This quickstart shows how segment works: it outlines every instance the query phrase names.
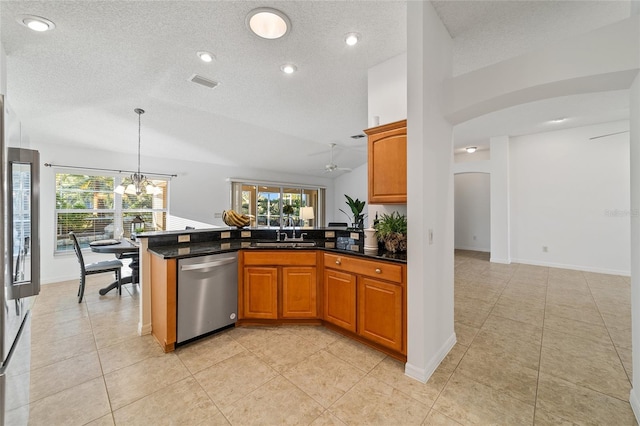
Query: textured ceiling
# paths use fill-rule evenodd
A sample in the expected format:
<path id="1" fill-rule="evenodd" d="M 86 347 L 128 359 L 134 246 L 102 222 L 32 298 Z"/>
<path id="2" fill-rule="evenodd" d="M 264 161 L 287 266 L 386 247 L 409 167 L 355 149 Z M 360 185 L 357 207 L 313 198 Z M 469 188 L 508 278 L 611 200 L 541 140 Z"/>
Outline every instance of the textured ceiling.
<path id="1" fill-rule="evenodd" d="M 367 69 L 406 50 L 406 3 L 387 1 L 348 2 L 271 2 L 291 18 L 292 30 L 283 40 L 262 40 L 248 31 L 244 21 L 249 10 L 266 5 L 262 2 L 192 1 L 42 1 L 1 1 L 1 39 L 8 58 L 8 101 L 21 119 L 32 140 L 105 148 L 134 153 L 137 148 L 137 117 L 132 109 L 139 106 L 148 112 L 142 117 L 144 155 L 307 173 L 321 172 L 329 158 L 329 142 L 360 149 L 337 149 L 335 158 L 341 166 L 352 167 L 365 162 L 364 141 L 354 142 L 350 137 L 367 127 Z M 56 30 L 45 33 L 32 33 L 15 20 L 20 13 L 43 16 L 55 22 Z M 195 73 L 221 83 L 213 91 L 187 81 Z M 353 47 L 345 46 L 344 34 L 354 31 L 362 35 L 361 43 Z M 195 56 L 200 49 L 216 54 L 216 61 L 206 65 Z M 298 73 L 284 76 L 279 67 L 288 61 L 297 64 Z M 326 157 L 308 154 L 326 150 Z"/>
<path id="2" fill-rule="evenodd" d="M 366 162 L 365 140 L 354 141 L 350 137 L 367 127 L 367 69 L 406 50 L 406 4 L 402 1 L 278 1 L 269 3 L 241 1 L 4 1 L 0 1 L 0 38 L 7 55 L 8 101 L 21 119 L 32 140 L 134 153 L 137 148 L 137 117 L 132 109 L 143 107 L 143 155 L 320 175 L 329 159 L 328 143 L 338 143 L 335 159 L 340 166 L 354 168 Z M 628 17 L 629 1 L 514 1 L 438 1 L 433 3 L 454 40 L 454 73 L 460 74 L 510 58 L 559 39 L 569 37 Z M 541 103 L 523 109 L 511 129 L 499 115 L 474 120 L 456 131 L 456 145 L 483 138 L 487 134 L 511 134 L 533 128 L 544 117 L 531 111 L 550 111 L 565 116 L 586 98 L 567 99 L 557 102 L 553 110 Z M 258 39 L 245 28 L 245 17 L 251 9 L 271 5 L 285 12 L 292 21 L 292 31 L 280 41 Z M 610 111 L 618 111 L 624 95 L 610 96 L 589 99 L 590 115 L 611 118 Z M 15 21 L 19 14 L 41 15 L 56 23 L 55 31 L 34 34 Z M 212 91 L 187 81 L 195 73 L 221 83 Z M 358 31 L 363 39 L 353 48 L 343 43 L 344 33 Z M 197 50 L 206 50 L 216 54 L 216 61 L 206 65 L 195 56 Z M 288 61 L 297 64 L 298 73 L 284 76 L 279 67 Z"/>

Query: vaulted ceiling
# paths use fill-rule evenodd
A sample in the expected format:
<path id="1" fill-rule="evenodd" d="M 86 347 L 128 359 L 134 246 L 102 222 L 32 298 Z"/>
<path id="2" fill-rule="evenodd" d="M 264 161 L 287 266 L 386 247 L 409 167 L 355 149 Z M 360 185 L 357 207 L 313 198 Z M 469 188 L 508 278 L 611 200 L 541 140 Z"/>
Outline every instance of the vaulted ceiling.
<path id="1" fill-rule="evenodd" d="M 402 1 L 285 1 L 269 3 L 246 1 L 62 1 L 0 1 L 0 37 L 7 56 L 8 89 L 7 100 L 21 120 L 32 141 L 133 153 L 137 151 L 137 117 L 133 109 L 139 107 L 147 111 L 142 117 L 143 155 L 323 176 L 324 165 L 329 159 L 329 143 L 337 143 L 336 162 L 342 167 L 356 167 L 366 162 L 365 140 L 350 139 L 367 127 L 367 69 L 406 51 L 406 3 Z M 568 37 L 625 18 L 629 13 L 629 1 L 580 2 L 437 1 L 433 4 L 454 40 L 454 74 L 459 74 L 498 62 L 559 38 Z M 270 5 L 284 12 L 292 22 L 291 32 L 279 40 L 263 40 L 250 33 L 244 21 L 251 9 Z M 17 21 L 24 14 L 43 16 L 55 23 L 55 31 L 33 33 Z M 220 83 L 211 90 L 188 81 L 195 73 Z M 361 42 L 351 47 L 344 44 L 344 34 L 355 31 L 361 35 Z M 202 49 L 214 53 L 215 61 L 205 64 L 195 54 Z M 617 109 L 625 94 L 609 95 L 608 109 Z M 299 70 L 291 75 L 282 74 L 280 66 L 291 61 Z M 458 132 L 471 140 L 478 137 L 480 127 Z M 568 99 L 557 109 L 570 109 L 576 103 Z M 593 106 L 602 104 L 594 97 Z"/>

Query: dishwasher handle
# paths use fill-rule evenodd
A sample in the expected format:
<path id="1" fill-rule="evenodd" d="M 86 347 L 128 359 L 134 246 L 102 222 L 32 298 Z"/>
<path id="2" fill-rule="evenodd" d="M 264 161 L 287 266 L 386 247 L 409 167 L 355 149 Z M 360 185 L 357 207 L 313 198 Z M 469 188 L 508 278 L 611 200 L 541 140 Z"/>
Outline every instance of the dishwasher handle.
<path id="1" fill-rule="evenodd" d="M 192 271 L 205 269 L 214 267 L 221 266 L 237 262 L 237 258 L 233 257 L 210 262 L 200 263 L 189 265 L 181 265 L 180 270 L 183 271 Z"/>

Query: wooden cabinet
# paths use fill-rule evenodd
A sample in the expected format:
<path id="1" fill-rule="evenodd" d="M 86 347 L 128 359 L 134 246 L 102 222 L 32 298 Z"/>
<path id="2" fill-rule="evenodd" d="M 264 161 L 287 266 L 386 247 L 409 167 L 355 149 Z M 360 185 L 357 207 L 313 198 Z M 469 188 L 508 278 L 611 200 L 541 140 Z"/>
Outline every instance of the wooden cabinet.
<path id="1" fill-rule="evenodd" d="M 349 256 L 324 253 L 324 320 L 354 333 L 366 340 L 400 353 L 406 355 L 406 268 L 402 265 L 359 258 L 355 256 Z"/>
<path id="2" fill-rule="evenodd" d="M 324 320 L 352 332 L 356 333 L 356 277 L 352 274 L 326 269 L 324 273 Z"/>
<path id="3" fill-rule="evenodd" d="M 177 263 L 176 259 L 165 259 L 152 253 L 149 257 L 150 262 L 151 304 L 151 308 L 152 334 L 162 347 L 165 352 L 173 351 L 175 347 L 176 337 L 176 327 L 177 311 L 176 307 L 177 283 Z"/>
<path id="4" fill-rule="evenodd" d="M 242 285 L 239 289 L 239 320 L 250 319 L 268 320 L 285 319 L 318 319 L 318 279 L 316 270 L 317 256 L 317 251 L 264 251 L 246 251 L 241 253 L 241 259 Z"/>
<path id="5" fill-rule="evenodd" d="M 282 318 L 317 318 L 318 314 L 317 303 L 318 305 L 318 299 L 316 267 L 282 267 Z"/>
<path id="6" fill-rule="evenodd" d="M 406 204 L 407 200 L 407 141 L 406 120 L 400 121 L 365 130 L 368 137 L 368 200 L 370 204 Z"/>
<path id="7" fill-rule="evenodd" d="M 401 352 L 403 348 L 403 288 L 399 285 L 365 277 L 361 277 L 358 284 L 358 334 L 377 343 Z"/>
<path id="8" fill-rule="evenodd" d="M 244 317 L 248 318 L 265 319 L 274 319 L 278 318 L 277 305 L 278 268 L 274 267 L 245 267 L 243 273 L 243 294 L 244 296 L 242 300 Z"/>

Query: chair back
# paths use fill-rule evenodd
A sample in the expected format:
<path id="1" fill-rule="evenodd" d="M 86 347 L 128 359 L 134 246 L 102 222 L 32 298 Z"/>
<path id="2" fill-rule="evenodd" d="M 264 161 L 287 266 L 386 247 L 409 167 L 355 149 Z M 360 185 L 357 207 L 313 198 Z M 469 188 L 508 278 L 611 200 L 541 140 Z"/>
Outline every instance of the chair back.
<path id="1" fill-rule="evenodd" d="M 85 268 L 85 264 L 81 249 L 76 236 L 75 236 L 74 232 L 70 232 L 69 235 L 72 241 L 74 246 L 74 250 L 81 268 L 81 272 L 83 276 L 86 272 Z"/>

